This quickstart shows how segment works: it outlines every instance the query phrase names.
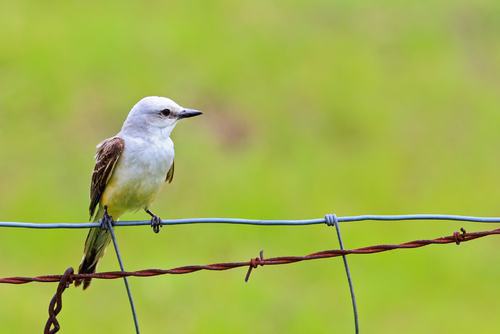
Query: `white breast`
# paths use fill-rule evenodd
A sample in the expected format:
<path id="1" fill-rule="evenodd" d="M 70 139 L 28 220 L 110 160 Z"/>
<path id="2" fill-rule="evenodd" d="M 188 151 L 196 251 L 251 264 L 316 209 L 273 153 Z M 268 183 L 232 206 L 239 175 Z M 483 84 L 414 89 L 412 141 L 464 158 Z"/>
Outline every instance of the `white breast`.
<path id="1" fill-rule="evenodd" d="M 133 137 L 123 137 L 125 144 L 124 150 L 109 182 L 106 190 L 109 203 L 107 203 L 110 210 L 115 211 L 115 215 L 120 215 L 126 211 L 141 209 L 149 206 L 154 199 L 164 183 L 168 171 L 172 165 L 174 158 L 174 148 L 172 140 L 169 138 L 150 139 L 152 138 L 145 139 Z"/>

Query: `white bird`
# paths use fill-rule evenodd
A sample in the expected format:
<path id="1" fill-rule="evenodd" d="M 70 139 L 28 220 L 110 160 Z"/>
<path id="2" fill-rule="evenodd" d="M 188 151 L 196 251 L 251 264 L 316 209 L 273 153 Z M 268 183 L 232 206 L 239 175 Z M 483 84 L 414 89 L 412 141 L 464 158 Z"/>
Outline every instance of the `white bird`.
<path id="1" fill-rule="evenodd" d="M 174 145 L 170 135 L 178 120 L 203 114 L 199 111 L 183 108 L 170 99 L 164 97 L 150 96 L 142 99 L 132 108 L 119 133 L 113 137 L 107 139 L 98 144 L 95 158 L 96 162 L 92 177 L 90 195 L 90 205 L 89 209 L 91 220 L 95 222 L 102 220 L 116 221 L 122 214 L 128 211 L 143 209 L 151 216 L 151 225 L 156 234 L 161 226 L 161 219 L 150 211 L 149 207 L 165 182 L 171 182 L 174 174 Z M 84 255 L 78 273 L 83 274 L 94 273 L 99 259 L 103 256 L 106 247 L 111 239 L 108 229 L 102 228 L 94 228 L 89 231 L 85 244 Z M 89 286 L 91 279 L 84 279 L 75 282 L 76 287 L 83 282 L 84 290 Z"/>

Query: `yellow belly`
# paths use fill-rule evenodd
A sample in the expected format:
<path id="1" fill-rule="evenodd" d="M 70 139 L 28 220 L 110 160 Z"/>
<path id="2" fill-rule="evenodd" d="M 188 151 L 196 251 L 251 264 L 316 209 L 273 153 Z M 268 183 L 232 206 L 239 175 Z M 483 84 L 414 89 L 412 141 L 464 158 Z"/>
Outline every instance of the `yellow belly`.
<path id="1" fill-rule="evenodd" d="M 148 207 L 153 202 L 159 191 L 163 182 L 142 182 L 138 180 L 130 180 L 127 182 L 121 182 L 114 177 L 112 177 L 108 183 L 100 201 L 101 206 L 107 206 L 108 210 L 108 214 L 116 220 L 127 211 L 134 211 Z"/>

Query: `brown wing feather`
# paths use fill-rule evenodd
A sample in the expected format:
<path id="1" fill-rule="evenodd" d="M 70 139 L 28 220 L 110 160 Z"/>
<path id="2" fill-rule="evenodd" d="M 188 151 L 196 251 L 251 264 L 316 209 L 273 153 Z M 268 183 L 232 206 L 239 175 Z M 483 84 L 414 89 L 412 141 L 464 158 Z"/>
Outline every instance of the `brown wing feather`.
<path id="1" fill-rule="evenodd" d="M 125 146 L 125 143 L 123 139 L 118 137 L 112 137 L 114 138 L 107 139 L 97 146 L 97 152 L 95 157 L 96 163 L 92 176 L 90 194 L 90 204 L 89 209 L 90 217 L 92 217 L 109 180 L 112 175 L 113 170 L 123 151 Z"/>
<path id="2" fill-rule="evenodd" d="M 171 183 L 173 179 L 174 175 L 175 167 L 175 163 L 176 162 L 172 161 L 172 164 L 168 172 L 167 173 L 166 177 L 165 182 Z"/>

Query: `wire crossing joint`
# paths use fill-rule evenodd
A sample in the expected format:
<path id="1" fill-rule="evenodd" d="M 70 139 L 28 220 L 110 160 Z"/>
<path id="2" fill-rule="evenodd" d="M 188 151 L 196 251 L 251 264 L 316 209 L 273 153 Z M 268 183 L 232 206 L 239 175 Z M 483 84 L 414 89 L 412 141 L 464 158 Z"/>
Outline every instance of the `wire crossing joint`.
<path id="1" fill-rule="evenodd" d="M 354 318 L 355 332 L 357 334 L 359 333 L 359 321 L 357 305 L 354 288 L 351 276 L 349 265 L 347 259 L 346 254 L 341 254 L 343 261 L 348 282 L 350 292 Z M 339 221 L 335 214 L 326 214 L 325 217 L 325 223 L 329 226 L 334 226 L 336 230 L 340 249 L 343 253 L 345 250 L 340 230 Z"/>

